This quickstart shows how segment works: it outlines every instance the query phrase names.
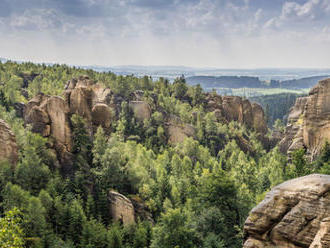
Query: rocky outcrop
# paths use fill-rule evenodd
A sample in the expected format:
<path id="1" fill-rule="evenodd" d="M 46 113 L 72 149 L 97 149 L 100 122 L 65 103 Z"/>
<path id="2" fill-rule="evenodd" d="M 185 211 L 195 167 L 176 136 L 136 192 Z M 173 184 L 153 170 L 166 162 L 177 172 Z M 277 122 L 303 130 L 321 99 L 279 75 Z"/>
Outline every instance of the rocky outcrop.
<path id="1" fill-rule="evenodd" d="M 180 118 L 177 117 L 173 115 L 169 117 L 167 122 L 166 123 L 166 129 L 168 137 L 168 142 L 171 144 L 175 144 L 182 143 L 186 137 L 192 137 L 195 135 L 195 131 L 194 127 L 188 124 L 181 121 Z"/>
<path id="2" fill-rule="evenodd" d="M 33 132 L 39 133 L 44 137 L 49 137 L 53 143 L 52 147 L 57 151 L 59 160 L 60 160 L 61 164 L 71 164 L 72 138 L 72 134 L 70 125 L 69 114 L 69 109 L 66 103 L 63 98 L 55 96 L 50 96 L 42 94 L 38 94 L 26 104 L 24 114 L 24 119 L 26 124 L 30 124 Z"/>
<path id="3" fill-rule="evenodd" d="M 310 247 L 313 248 L 323 248 L 330 247 L 330 217 L 323 219 L 320 225 L 320 228 L 314 239 L 314 240 Z"/>
<path id="4" fill-rule="evenodd" d="M 267 125 L 262 107 L 256 103 L 252 103 L 248 100 L 237 96 L 221 96 L 214 94 L 210 93 L 206 95 L 206 107 L 207 111 L 214 112 L 218 120 L 227 122 L 234 121 L 244 124 L 249 128 L 252 128 L 260 134 L 265 134 L 267 131 Z"/>
<path id="5" fill-rule="evenodd" d="M 24 119 L 26 124 L 31 124 L 33 132 L 40 133 L 43 137 L 47 137 L 51 138 L 49 144 L 51 148 L 54 148 L 58 155 L 61 165 L 65 164 L 69 170 L 72 160 L 72 136 L 71 123 L 70 119 L 73 114 L 78 114 L 86 120 L 88 132 L 91 136 L 95 132 L 98 126 L 102 126 L 107 131 L 110 129 L 112 121 L 120 111 L 121 102 L 125 100 L 119 96 L 114 95 L 112 91 L 100 84 L 90 80 L 88 76 L 81 76 L 77 79 L 73 79 L 67 82 L 64 92 L 64 98 L 39 94 L 29 101 L 24 108 Z M 141 100 L 141 92 L 137 92 L 135 99 L 128 103 L 138 121 L 143 121 L 150 118 L 151 114 L 151 109 L 148 103 Z"/>
<path id="6" fill-rule="evenodd" d="M 134 207 L 132 203 L 128 198 L 121 194 L 111 190 L 108 195 L 108 201 L 110 205 L 110 216 L 111 216 L 113 220 L 120 222 L 124 225 L 128 225 L 136 223 L 135 222 L 135 214 Z"/>
<path id="7" fill-rule="evenodd" d="M 131 101 L 129 104 L 130 107 L 133 111 L 135 117 L 138 121 L 142 122 L 146 119 L 149 119 L 151 116 L 151 109 L 148 103 L 144 101 Z"/>
<path id="8" fill-rule="evenodd" d="M 277 247 L 280 248 L 301 248 L 330 247 L 329 230 L 330 204 L 330 175 L 313 174 L 303 177 L 287 181 L 275 187 L 266 195 L 265 199 L 250 212 L 249 216 L 244 225 L 245 240 L 244 247 L 249 248 Z"/>
<path id="9" fill-rule="evenodd" d="M 285 136 L 280 143 L 280 149 L 284 152 L 288 151 L 289 153 L 294 150 L 300 148 L 306 148 L 312 160 L 319 154 L 326 140 L 330 141 L 330 79 L 326 79 L 319 82 L 309 93 L 307 97 L 298 98 L 295 105 L 291 110 L 288 119 L 288 124 L 286 129 Z"/>
<path id="10" fill-rule="evenodd" d="M 86 76 L 82 76 L 77 79 L 73 79 L 68 82 L 65 88 L 65 95 L 66 103 L 68 107 L 71 114 L 75 114 L 76 113 L 85 118 L 91 129 L 93 125 L 96 127 L 100 125 L 104 128 L 109 128 L 111 124 L 112 112 L 113 111 L 110 106 L 111 102 L 111 98 L 113 94 L 109 88 L 106 88 L 99 84 L 91 80 Z"/>
<path id="11" fill-rule="evenodd" d="M 17 147 L 15 136 L 7 123 L 0 119 L 0 161 L 6 160 L 10 162 L 15 165 L 17 163 L 18 159 L 18 145 Z"/>

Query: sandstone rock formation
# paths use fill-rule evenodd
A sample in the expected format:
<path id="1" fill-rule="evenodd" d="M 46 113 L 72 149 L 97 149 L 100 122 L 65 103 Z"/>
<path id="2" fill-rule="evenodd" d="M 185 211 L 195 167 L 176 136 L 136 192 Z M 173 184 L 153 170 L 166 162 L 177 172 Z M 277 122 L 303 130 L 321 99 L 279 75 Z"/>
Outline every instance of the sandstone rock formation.
<path id="1" fill-rule="evenodd" d="M 186 137 L 192 137 L 195 135 L 195 131 L 194 127 L 188 124 L 183 122 L 177 117 L 172 115 L 168 119 L 167 123 L 166 124 L 166 129 L 168 136 L 168 142 L 172 144 L 177 144 L 183 142 Z"/>
<path id="2" fill-rule="evenodd" d="M 108 195 L 108 199 L 110 206 L 110 214 L 113 219 L 113 220 L 121 222 L 123 225 L 127 225 L 134 224 L 135 222 L 135 214 L 134 207 L 132 203 L 128 198 L 123 195 L 111 190 Z"/>
<path id="3" fill-rule="evenodd" d="M 0 161 L 7 160 L 13 164 L 16 164 L 18 160 L 18 145 L 17 147 L 15 136 L 11 130 L 7 123 L 0 119 Z"/>
<path id="4" fill-rule="evenodd" d="M 207 111 L 213 111 L 219 121 L 224 121 L 228 122 L 232 121 L 236 121 L 240 123 L 245 124 L 248 128 L 252 128 L 261 134 L 265 134 L 267 131 L 267 125 L 262 107 L 256 103 L 252 103 L 248 100 L 237 96 L 222 96 L 211 94 L 207 94 L 206 97 L 207 107 Z"/>
<path id="5" fill-rule="evenodd" d="M 61 164 L 67 164 L 68 167 L 71 163 L 72 139 L 72 135 L 70 126 L 69 113 L 69 108 L 62 97 L 43 95 L 45 94 L 38 94 L 26 104 L 24 115 L 24 119 L 26 124 L 30 124 L 32 127 L 32 131 L 39 133 L 44 137 L 49 137 L 53 142 L 53 148 L 57 151 L 59 160 L 60 160 Z"/>
<path id="6" fill-rule="evenodd" d="M 137 120 L 142 122 L 146 119 L 149 119 L 151 116 L 151 109 L 148 103 L 144 101 L 131 101 L 129 105 L 132 109 L 135 117 Z"/>
<path id="7" fill-rule="evenodd" d="M 86 119 L 90 127 L 94 124 L 96 127 L 100 125 L 104 128 L 109 128 L 111 123 L 112 113 L 112 109 L 110 105 L 111 98 L 113 94 L 109 88 L 104 88 L 102 85 L 98 84 L 91 80 L 86 76 L 82 76 L 77 79 L 73 79 L 68 82 L 65 88 L 65 96 L 66 102 L 71 114 L 77 113 Z"/>
<path id="8" fill-rule="evenodd" d="M 288 123 L 284 139 L 280 143 L 280 147 L 281 151 L 286 152 L 286 151 L 290 152 L 296 149 L 305 147 L 312 160 L 318 155 L 326 140 L 330 141 L 330 79 L 326 79 L 319 82 L 309 93 L 307 97 L 298 98 L 294 107 L 292 108 L 288 118 Z"/>
<path id="9" fill-rule="evenodd" d="M 329 219 L 330 215 L 330 175 L 311 174 L 307 176 L 287 181 L 273 188 L 266 196 L 264 200 L 251 211 L 249 216 L 244 225 L 245 240 L 244 247 L 249 248 L 278 247 L 279 248 L 303 248 L 330 247 L 330 241 L 329 237 L 330 233 Z"/>
<path id="10" fill-rule="evenodd" d="M 24 108 L 24 119 L 26 124 L 31 124 L 33 132 L 39 133 L 44 137 L 50 137 L 50 145 L 57 152 L 61 165 L 65 164 L 69 171 L 72 158 L 72 136 L 71 123 L 70 119 L 73 114 L 77 113 L 86 120 L 88 131 L 91 135 L 95 132 L 98 126 L 102 126 L 106 131 L 110 128 L 112 121 L 116 116 L 120 110 L 121 103 L 124 99 L 117 96 L 108 88 L 106 88 L 100 84 L 90 80 L 88 76 L 81 76 L 77 79 L 72 79 L 65 85 L 64 98 L 39 94 L 29 101 Z M 150 106 L 145 102 L 141 100 L 141 92 L 137 92 L 134 100 L 128 104 L 132 109 L 137 120 L 140 121 L 150 118 L 151 114 Z"/>

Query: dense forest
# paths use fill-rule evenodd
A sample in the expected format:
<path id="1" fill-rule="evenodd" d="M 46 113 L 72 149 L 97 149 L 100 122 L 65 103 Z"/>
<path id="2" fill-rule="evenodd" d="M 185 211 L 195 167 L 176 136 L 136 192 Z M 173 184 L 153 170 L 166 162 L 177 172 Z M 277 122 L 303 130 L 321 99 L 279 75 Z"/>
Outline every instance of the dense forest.
<path id="1" fill-rule="evenodd" d="M 300 94 L 286 93 L 282 93 L 280 94 L 262 96 L 248 98 L 252 101 L 254 101 L 258 103 L 262 106 L 265 111 L 268 126 L 273 128 L 273 126 L 278 119 L 285 124 L 286 124 L 287 120 L 287 118 L 290 108 L 294 105 L 297 98 L 302 96 L 304 96 Z"/>
<path id="2" fill-rule="evenodd" d="M 242 227 L 249 212 L 264 196 L 270 188 L 288 179 L 316 172 L 330 174 L 330 147 L 326 143 L 320 157 L 312 163 L 307 160 L 304 150 L 298 150 L 291 155 L 290 161 L 274 146 L 270 148 L 265 145 L 257 132 L 242 123 L 219 121 L 214 112 L 206 111 L 205 94 L 200 86 L 188 86 L 182 76 L 171 83 L 163 77 L 154 82 L 150 77 L 118 76 L 110 72 L 103 73 L 61 65 L 48 66 L 40 64 L 7 62 L 0 64 L 0 118 L 9 124 L 15 135 L 19 149 L 18 163 L 14 166 L 8 161 L 0 161 L 0 247 L 35 247 L 64 248 L 82 247 L 119 248 L 123 247 L 180 248 L 202 247 L 206 248 L 241 247 L 243 238 Z M 94 132 L 89 132 L 88 121 L 78 114 L 73 112 L 70 119 L 70 127 L 73 131 L 73 165 L 69 173 L 62 170 L 57 158 L 50 148 L 52 140 L 37 134 L 22 118 L 21 107 L 38 94 L 63 96 L 67 81 L 85 74 L 92 80 L 108 88 L 121 99 L 119 112 L 114 114 L 110 127 L 106 129 L 99 126 Z M 137 217 L 133 224 L 126 224 L 113 219 L 109 211 L 108 190 L 116 191 L 142 206 L 144 214 Z M 196 135 L 176 144 L 169 142 L 165 118 L 172 115 L 196 129 Z M 142 122 L 136 119 L 129 106 L 129 100 L 135 91 L 142 95 L 142 99 L 150 104 L 152 111 L 151 117 Z M 294 102 L 294 96 L 279 96 L 284 105 L 279 113 L 271 112 L 273 119 L 282 116 L 287 104 Z M 271 110 L 277 99 L 267 99 Z"/>
<path id="3" fill-rule="evenodd" d="M 307 77 L 289 80 L 282 80 L 284 81 L 276 80 L 272 80 L 268 81 L 262 80 L 258 77 L 246 76 L 192 76 L 187 78 L 187 83 L 193 85 L 201 84 L 204 88 L 226 88 L 230 89 L 245 88 L 273 88 L 296 89 L 301 89 L 312 88 L 318 81 L 329 77 L 329 75 L 323 75 L 321 76 L 317 76 Z"/>

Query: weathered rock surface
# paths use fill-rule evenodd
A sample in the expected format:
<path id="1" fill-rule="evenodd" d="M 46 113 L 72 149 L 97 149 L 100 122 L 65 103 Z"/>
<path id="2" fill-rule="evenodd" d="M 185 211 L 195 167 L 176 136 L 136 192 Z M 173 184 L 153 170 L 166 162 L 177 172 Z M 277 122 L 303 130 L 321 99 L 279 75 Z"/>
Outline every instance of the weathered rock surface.
<path id="1" fill-rule="evenodd" d="M 319 82 L 309 93 L 307 97 L 298 98 L 295 105 L 291 110 L 288 119 L 288 123 L 284 139 L 280 143 L 280 149 L 284 152 L 288 151 L 289 153 L 294 150 L 300 148 L 306 148 L 312 160 L 319 154 L 326 140 L 330 141 L 330 79 L 326 79 Z"/>
<path id="2" fill-rule="evenodd" d="M 134 224 L 135 222 L 135 214 L 134 207 L 132 203 L 128 198 L 121 194 L 111 190 L 108 195 L 108 201 L 110 205 L 110 214 L 113 219 L 113 220 L 121 222 L 123 225 L 127 225 Z"/>
<path id="3" fill-rule="evenodd" d="M 26 104 L 24 114 L 24 119 L 26 124 L 30 124 L 32 127 L 32 131 L 39 133 L 44 137 L 48 137 L 55 141 L 53 145 L 58 154 L 59 159 L 62 164 L 70 164 L 70 153 L 72 150 L 72 134 L 70 126 L 69 113 L 69 109 L 66 103 L 63 98 L 55 96 L 50 96 L 42 94 L 38 94 Z"/>
<path id="4" fill-rule="evenodd" d="M 98 84 L 91 80 L 86 76 L 81 76 L 77 79 L 73 79 L 68 82 L 65 88 L 65 96 L 66 102 L 71 114 L 76 113 L 85 118 L 91 128 L 93 123 L 96 127 L 100 125 L 104 128 L 110 127 L 111 121 L 111 116 L 112 110 L 110 106 L 109 107 L 112 95 L 113 94 L 109 88 L 104 88 L 102 85 Z"/>
<path id="5" fill-rule="evenodd" d="M 149 119 L 151 116 L 151 109 L 148 103 L 144 101 L 131 101 L 129 104 L 130 108 L 132 108 L 135 117 L 138 121 L 142 121 L 142 123 L 145 119 Z"/>
<path id="6" fill-rule="evenodd" d="M 249 216 L 244 225 L 245 240 L 244 247 L 249 248 L 275 247 L 284 248 L 330 247 L 329 231 L 330 203 L 330 175 L 313 174 L 303 177 L 287 181 L 273 188 L 266 196 L 264 200 L 251 211 Z"/>
<path id="7" fill-rule="evenodd" d="M 106 130 L 110 129 L 112 121 L 116 116 L 120 110 L 121 103 L 124 99 L 114 95 L 110 89 L 104 87 L 100 84 L 90 80 L 88 76 L 81 76 L 77 79 L 72 79 L 65 85 L 64 98 L 39 94 L 29 101 L 24 108 L 24 119 L 26 124 L 31 124 L 33 132 L 40 133 L 43 137 L 47 137 L 51 138 L 51 147 L 55 149 L 60 159 L 61 164 L 67 164 L 69 170 L 72 153 L 72 136 L 71 123 L 70 119 L 73 114 L 77 113 L 86 120 L 88 131 L 91 135 L 95 132 L 98 126 L 102 126 Z M 132 109 L 137 120 L 140 121 L 150 118 L 151 114 L 150 106 L 144 101 L 137 101 L 135 96 L 135 101 L 131 101 L 129 105 Z M 138 91 L 137 96 L 142 95 Z"/>
<path id="8" fill-rule="evenodd" d="M 168 136 L 168 142 L 171 144 L 175 144 L 182 143 L 186 137 L 192 137 L 195 135 L 195 131 L 194 127 L 188 124 L 183 122 L 177 117 L 172 115 L 168 119 L 167 123 L 166 124 L 166 129 Z"/>
<path id="9" fill-rule="evenodd" d="M 17 147 L 15 136 L 6 122 L 0 119 L 0 161 L 7 160 L 13 164 L 16 164 L 18 160 L 18 145 Z"/>
<path id="10" fill-rule="evenodd" d="M 240 123 L 245 124 L 248 128 L 252 128 L 261 134 L 265 134 L 267 131 L 267 125 L 262 107 L 256 103 L 252 103 L 248 100 L 237 96 L 222 96 L 211 94 L 207 94 L 206 97 L 207 107 L 207 111 L 213 111 L 219 121 L 224 121 L 228 122 L 232 121 L 236 121 Z"/>

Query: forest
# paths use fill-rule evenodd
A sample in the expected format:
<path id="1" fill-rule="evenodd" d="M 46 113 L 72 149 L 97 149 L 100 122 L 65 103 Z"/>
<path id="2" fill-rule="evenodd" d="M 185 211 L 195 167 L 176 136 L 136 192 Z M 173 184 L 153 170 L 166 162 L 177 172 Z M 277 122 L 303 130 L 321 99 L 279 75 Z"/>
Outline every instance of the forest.
<path id="1" fill-rule="evenodd" d="M 272 187 L 286 180 L 313 173 L 330 174 L 330 144 L 324 144 L 321 155 L 314 162 L 309 162 L 303 149 L 295 151 L 290 158 L 280 152 L 276 145 L 271 147 L 265 145 L 258 132 L 237 121 L 225 122 L 217 120 L 214 112 L 206 112 L 205 93 L 200 85 L 189 86 L 183 77 L 176 78 L 172 84 L 163 77 L 156 81 L 149 77 L 119 76 L 110 72 L 99 72 L 57 64 L 53 65 L 7 62 L 0 64 L 0 118 L 10 126 L 15 135 L 19 151 L 17 164 L 13 166 L 10 161 L 0 160 L 0 247 L 7 248 L 33 247 L 62 248 L 198 248 L 231 248 L 242 247 L 243 237 L 242 227 L 249 212 L 265 195 Z M 57 158 L 50 148 L 51 140 L 33 131 L 30 125 L 24 122 L 20 107 L 40 93 L 62 97 L 67 81 L 85 74 L 92 80 L 108 88 L 121 99 L 120 110 L 107 129 L 100 126 L 90 134 L 87 119 L 74 112 L 70 118 L 73 140 L 72 158 L 73 166 L 69 172 L 62 170 Z M 108 193 L 110 189 L 131 199 L 134 204 L 142 205 L 144 213 L 137 217 L 133 224 L 125 224 L 112 218 L 109 210 Z M 166 128 L 166 116 L 173 116 L 194 127 L 196 135 L 176 144 L 170 143 Z M 142 94 L 142 99 L 151 106 L 152 115 L 142 122 L 137 120 L 129 107 L 130 97 L 137 91 Z M 264 102 L 269 105 L 269 123 L 273 123 L 288 110 L 286 106 L 294 102 L 296 96 L 280 95 L 281 113 L 273 108 L 277 96 Z M 271 130 L 267 131 L 266 137 L 271 137 Z M 274 129 L 284 127 L 277 124 Z"/>

